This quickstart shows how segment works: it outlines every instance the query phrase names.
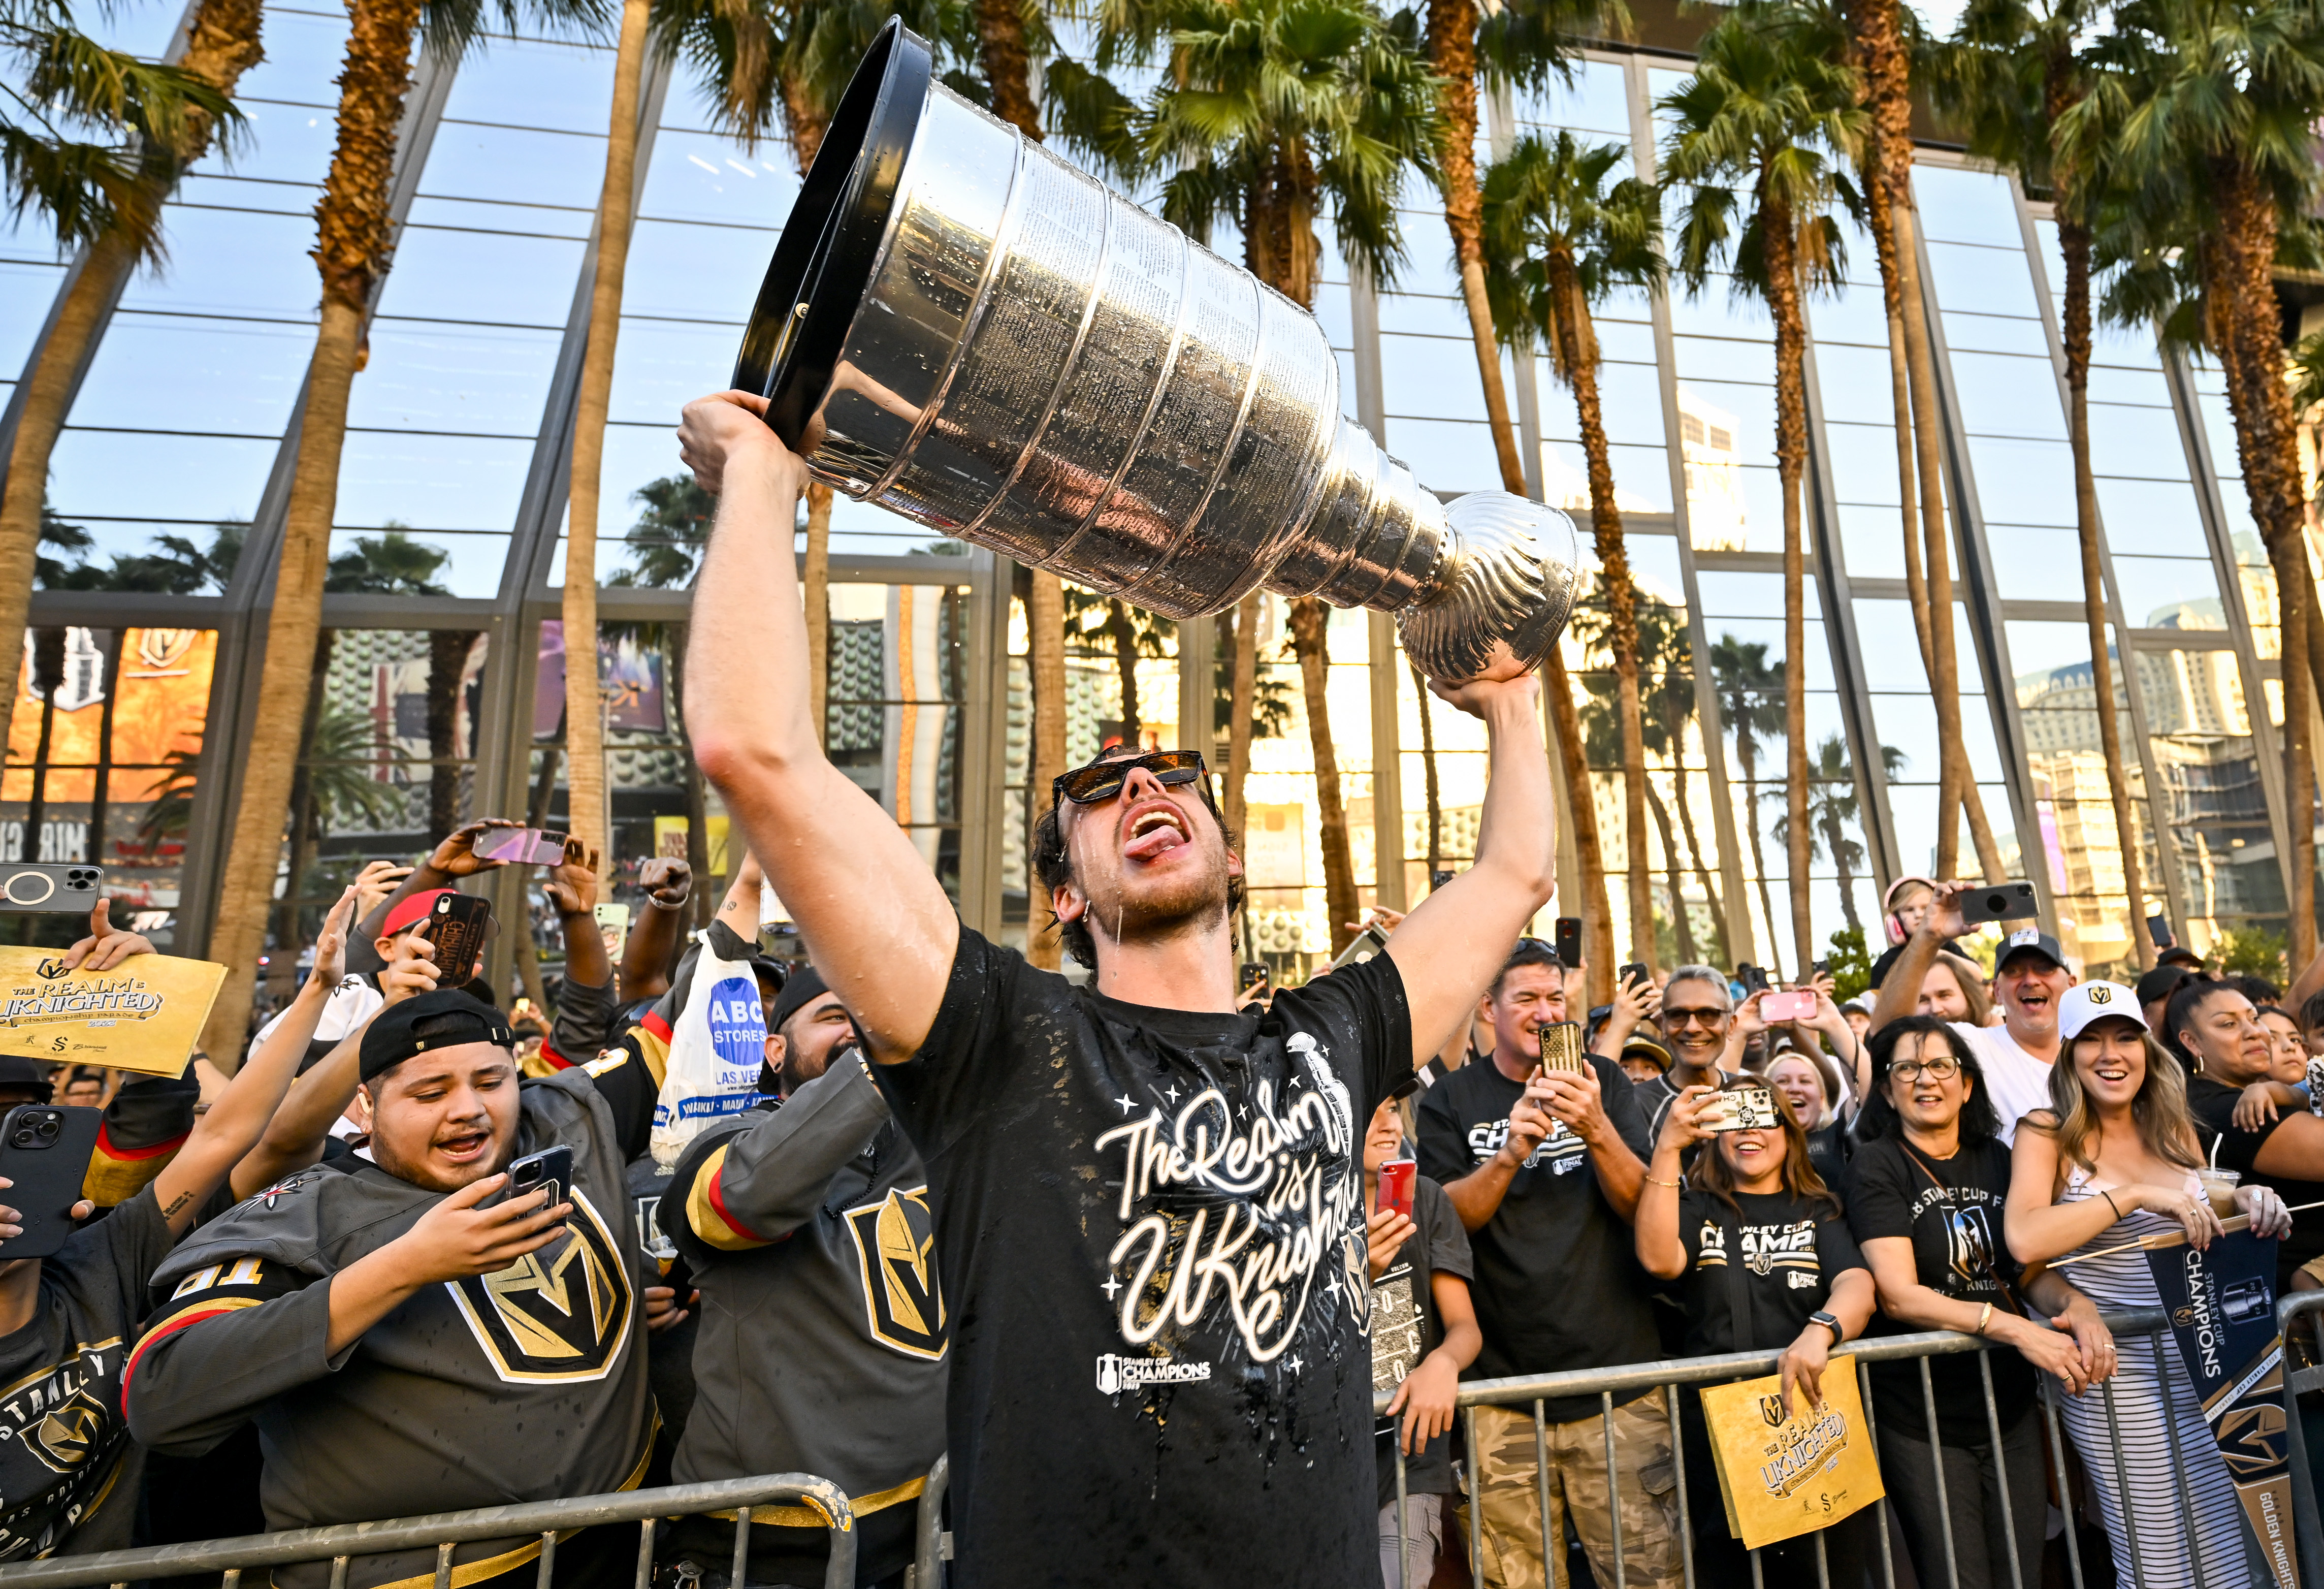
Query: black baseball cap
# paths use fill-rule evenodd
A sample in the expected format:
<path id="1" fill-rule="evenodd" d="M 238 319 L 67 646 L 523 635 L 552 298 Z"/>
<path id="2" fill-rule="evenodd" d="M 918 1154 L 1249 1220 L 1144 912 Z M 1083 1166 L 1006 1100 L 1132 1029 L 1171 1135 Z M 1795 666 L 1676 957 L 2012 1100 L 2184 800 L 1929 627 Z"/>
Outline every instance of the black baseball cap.
<path id="1" fill-rule="evenodd" d="M 790 1017 L 829 991 L 827 984 L 812 965 L 807 965 L 792 971 L 767 1015 L 768 1035 L 777 1035 Z"/>
<path id="2" fill-rule="evenodd" d="M 2015 930 L 2007 934 L 2000 946 L 1995 964 L 1997 974 L 2022 954 L 2037 954 L 2049 961 L 2053 967 L 2066 968 L 2066 962 L 2061 946 L 2056 938 L 2033 927 Z"/>
<path id="3" fill-rule="evenodd" d="M 33 1094 L 35 1102 L 50 1102 L 54 1096 L 54 1086 L 47 1077 L 45 1067 L 27 1056 L 0 1055 L 0 1091 L 28 1091 Z"/>
<path id="4" fill-rule="evenodd" d="M 458 989 L 438 989 L 383 1008 L 365 1029 L 360 1048 L 359 1068 L 360 1078 L 366 1082 L 407 1059 L 428 1051 L 470 1043 L 488 1042 L 503 1049 L 513 1049 L 513 1034 L 504 1013 Z"/>
<path id="5" fill-rule="evenodd" d="M 2194 974 L 2182 965 L 2161 965 L 2142 975 L 2135 985 L 2135 999 L 2142 1006 L 2167 999 L 2185 982 L 2193 979 Z"/>
<path id="6" fill-rule="evenodd" d="M 2206 969 L 2206 962 L 2190 948 L 2183 946 L 2174 946 L 2162 949 L 2158 955 L 2158 967 L 2182 967 L 2191 972 L 2199 972 Z"/>

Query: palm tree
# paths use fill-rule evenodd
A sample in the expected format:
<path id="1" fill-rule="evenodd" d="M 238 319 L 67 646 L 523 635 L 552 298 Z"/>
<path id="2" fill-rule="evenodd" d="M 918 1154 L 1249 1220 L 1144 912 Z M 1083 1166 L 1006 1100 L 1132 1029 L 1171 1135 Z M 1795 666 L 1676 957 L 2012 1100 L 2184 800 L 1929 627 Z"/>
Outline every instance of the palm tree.
<path id="1" fill-rule="evenodd" d="M 1860 935 L 1863 930 L 1853 895 L 1854 878 L 1867 862 L 1864 847 L 1849 836 L 1849 829 L 1859 824 L 1860 804 L 1851 761 L 1843 737 L 1834 734 L 1821 742 L 1811 767 L 1812 784 L 1808 808 L 1810 854 L 1830 858 L 1833 864 L 1848 931 Z M 1904 756 L 1894 747 L 1882 746 L 1882 756 L 1891 778 L 1901 772 Z M 1773 825 L 1778 839 L 1789 842 L 1788 813 L 1777 817 Z M 1775 790 L 1767 798 L 1778 798 Z"/>
<path id="2" fill-rule="evenodd" d="M 1696 878 L 1708 901 L 1715 956 L 1720 965 L 1731 965 L 1723 910 L 1692 816 L 1689 774 L 1685 762 L 1686 732 L 1697 711 L 1691 647 L 1683 616 L 1665 603 L 1652 602 L 1646 605 L 1642 648 L 1652 674 L 1646 705 L 1660 728 L 1658 752 L 1669 764 L 1674 786 L 1674 801 Z"/>
<path id="3" fill-rule="evenodd" d="M 351 29 L 341 73 L 335 151 L 317 209 L 321 300 L 282 529 L 263 664 L 251 715 L 252 738 L 212 930 L 209 952 L 233 967 L 252 968 L 258 962 L 278 867 L 318 637 L 349 396 L 370 304 L 387 270 L 390 252 L 389 191 L 403 108 L 411 83 L 415 38 L 423 18 L 423 0 L 350 0 Z M 254 984 L 237 974 L 227 978 L 205 1026 L 203 1042 L 214 1053 L 238 1054 L 246 1033 Z M 449 0 L 426 10 L 430 49 L 456 55 L 488 21 L 484 6 L 472 0 Z M 596 0 L 526 0 L 530 13 L 554 26 L 586 23 L 597 18 Z M 518 0 L 500 0 L 493 13 L 512 27 L 520 10 Z"/>
<path id="4" fill-rule="evenodd" d="M 1484 251 L 1491 268 L 1487 290 L 1492 322 L 1520 350 L 1547 349 L 1554 370 L 1574 395 L 1591 494 L 1592 524 L 1619 702 L 1618 760 L 1623 771 L 1627 828 L 1640 838 L 1628 845 L 1630 935 L 1635 955 L 1650 960 L 1654 937 L 1643 833 L 1647 790 L 1640 700 L 1638 631 L 1636 601 L 1603 421 L 1592 310 L 1618 289 L 1658 288 L 1662 280 L 1660 196 L 1652 185 L 1629 177 L 1608 183 L 1629 152 L 1618 142 L 1586 146 L 1563 130 L 1550 143 L 1529 134 L 1489 171 L 1483 193 Z M 1584 898 L 1603 910 L 1602 858 L 1593 855 L 1582 862 Z"/>
<path id="5" fill-rule="evenodd" d="M 1764 643 L 1745 643 L 1729 633 L 1712 645 L 1711 655 L 1713 680 L 1720 714 L 1734 739 L 1738 762 L 1746 784 L 1746 821 L 1758 895 L 1768 932 L 1768 947 L 1774 975 L 1782 978 L 1781 947 L 1767 883 L 1757 817 L 1759 803 L 1757 759 L 1760 739 L 1784 732 L 1786 711 L 1780 692 L 1786 672 L 1781 661 L 1768 664 Z"/>
<path id="6" fill-rule="evenodd" d="M 1723 263 L 1733 291 L 1762 299 L 1775 324 L 1778 467 L 1784 525 L 1785 683 L 1790 878 L 1795 961 L 1803 967 L 1814 958 L 1809 916 L 1803 587 L 1803 484 L 1806 457 L 1804 297 L 1816 287 L 1837 282 L 1843 245 L 1833 207 L 1859 203 L 1837 160 L 1858 142 L 1862 117 L 1855 106 L 1855 74 L 1826 54 L 1812 14 L 1776 3 L 1729 14 L 1701 41 L 1696 72 L 1660 104 L 1673 120 L 1662 162 L 1668 181 L 1688 189 L 1677 246 L 1679 273 L 1692 293 L 1702 291 Z"/>
<path id="7" fill-rule="evenodd" d="M 1972 0 L 1932 79 L 1937 99 L 1968 134 L 1972 151 L 2017 172 L 2028 191 L 2047 190 L 2053 205 L 2063 270 L 2061 316 L 2084 604 L 2101 744 L 2120 841 L 2132 939 L 2140 968 L 2152 969 L 2156 952 L 2146 920 L 2140 847 L 2123 748 L 2099 548 L 2098 507 L 2089 440 L 2088 393 L 2092 350 L 2092 234 L 2088 197 L 2071 162 L 2052 150 L 2052 132 L 2060 117 L 2085 94 L 2085 69 L 2074 41 L 2089 22 L 2088 8 L 2075 0 L 2054 6 L 2024 0 Z"/>
<path id="8" fill-rule="evenodd" d="M 1855 163 L 1864 175 L 1865 220 L 1875 242 L 1887 323 L 1907 587 L 1924 670 L 1935 697 L 1940 744 L 1937 875 L 1949 878 L 1958 871 L 1959 812 L 1966 817 L 1980 866 L 1988 879 L 2001 876 L 2000 855 L 1968 760 L 1960 716 L 1957 646 L 1950 619 L 1953 588 L 1947 532 L 1934 368 L 1915 249 L 1916 210 L 1911 180 L 1913 160 L 1911 74 L 1913 45 L 1901 0 L 1843 0 L 1848 49 L 1858 62 L 1867 113 Z M 1838 54 L 1837 20 L 1820 11 L 1812 15 L 1823 38 L 1808 47 Z"/>
<path id="9" fill-rule="evenodd" d="M 1417 663 L 1407 661 L 1416 694 L 1423 754 L 1425 819 L 1427 824 L 1426 864 L 1432 892 L 1435 876 L 1442 868 L 1443 810 L 1431 707 L 1431 692 Z M 1603 888 L 1602 873 L 1598 880 L 1601 896 Z"/>
<path id="10" fill-rule="evenodd" d="M 1263 594 L 1255 591 L 1242 599 L 1236 608 L 1231 645 L 1231 696 L 1227 725 L 1230 749 L 1223 804 L 1230 829 L 1240 836 L 1244 834 L 1247 811 L 1245 787 L 1250 765 L 1254 716 L 1258 697 L 1257 633 L 1262 614 Z"/>
<path id="11" fill-rule="evenodd" d="M 2114 13 L 2115 31 L 2094 42 L 2086 93 L 2057 114 L 2058 145 L 2079 180 L 2109 195 L 2097 224 L 2093 267 L 2112 275 L 2102 311 L 2123 325 L 2162 325 L 2166 339 L 2214 353 L 2223 369 L 2247 497 L 2274 571 L 2281 638 L 2285 807 L 2290 849 L 2285 864 L 2292 961 L 2302 964 L 2314 954 L 2314 771 L 2310 753 L 2310 671 L 2295 661 L 2308 653 L 2315 605 L 2306 544 L 2297 430 L 2273 272 L 2280 257 L 2313 258 L 2319 178 L 2309 132 L 2324 110 L 2324 16 L 2282 0 L 2131 0 Z"/>
<path id="12" fill-rule="evenodd" d="M 1091 140 L 1100 154 L 1135 176 L 1162 173 L 1162 215 L 1194 236 L 1207 236 L 1220 217 L 1240 218 L 1249 268 L 1303 309 L 1312 306 L 1321 252 L 1314 227 L 1329 205 L 1342 254 L 1390 282 L 1403 250 L 1394 204 L 1406 169 L 1427 167 L 1434 123 L 1429 76 L 1411 44 L 1363 0 L 1123 0 L 1108 19 L 1120 21 L 1123 49 L 1144 49 L 1167 39 L 1168 66 L 1128 124 L 1116 118 Z M 1292 602 L 1289 624 L 1306 689 L 1329 918 L 1335 953 L 1357 913 L 1352 862 L 1323 686 L 1328 677 L 1325 609 L 1311 596 Z"/>
<path id="13" fill-rule="evenodd" d="M 1176 622 L 1133 606 L 1121 599 L 1072 587 L 1063 589 L 1066 637 L 1088 644 L 1102 642 L 1112 651 L 1118 678 L 1122 744 L 1138 744 L 1143 724 L 1136 666 L 1141 658 L 1158 659 L 1167 654 L 1166 641 L 1176 633 Z"/>
<path id="14" fill-rule="evenodd" d="M 23 377 L 25 395 L 0 486 L 0 734 L 16 699 L 23 633 L 37 568 L 51 458 L 64 421 L 75 378 L 123 285 L 139 266 L 163 263 L 162 207 L 180 173 L 244 125 L 230 98 L 244 71 L 260 59 L 261 0 L 205 0 L 194 12 L 184 55 L 177 66 L 158 66 L 98 45 L 75 29 L 61 0 L 14 0 L 0 11 L 0 50 L 31 66 L 24 77 L 0 84 L 0 168 L 13 215 L 32 210 L 51 226 L 60 250 L 86 251 Z M 67 128 L 86 129 L 99 137 L 73 137 Z"/>

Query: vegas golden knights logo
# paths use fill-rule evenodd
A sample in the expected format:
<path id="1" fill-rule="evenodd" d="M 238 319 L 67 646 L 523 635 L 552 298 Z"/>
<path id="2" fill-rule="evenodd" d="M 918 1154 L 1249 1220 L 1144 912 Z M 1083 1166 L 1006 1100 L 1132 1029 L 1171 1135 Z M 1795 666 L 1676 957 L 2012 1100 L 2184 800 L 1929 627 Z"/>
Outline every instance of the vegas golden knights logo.
<path id="1" fill-rule="evenodd" d="M 1787 1416 L 1783 1396 L 1778 1393 L 1763 1395 L 1758 1398 L 1759 1409 L 1764 1421 L 1770 1427 L 1779 1427 L 1784 1422 Z"/>
<path id="2" fill-rule="evenodd" d="M 870 1332 L 881 1343 L 909 1356 L 938 1361 L 945 1355 L 946 1318 L 933 1254 L 933 1222 L 926 1187 L 891 1192 L 883 1200 L 848 1210 L 844 1216 L 859 1253 Z"/>
<path id="3" fill-rule="evenodd" d="M 575 1211 L 564 1225 L 565 1240 L 528 1254 L 500 1272 L 447 1282 L 447 1288 L 500 1379 L 515 1384 L 596 1381 L 611 1372 L 627 1338 L 632 1299 L 632 1282 L 614 1239 L 586 1195 L 576 1187 L 571 1196 Z"/>

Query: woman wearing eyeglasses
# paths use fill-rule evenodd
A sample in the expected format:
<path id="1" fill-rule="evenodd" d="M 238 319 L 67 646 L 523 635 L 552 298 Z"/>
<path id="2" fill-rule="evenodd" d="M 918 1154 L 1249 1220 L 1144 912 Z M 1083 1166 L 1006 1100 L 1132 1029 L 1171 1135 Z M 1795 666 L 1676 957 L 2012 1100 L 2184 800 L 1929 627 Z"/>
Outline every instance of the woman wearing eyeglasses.
<path id="1" fill-rule="evenodd" d="M 2050 1072 L 2051 1109 L 2025 1115 L 2015 1136 L 2006 1219 L 2008 1246 L 2020 1261 L 2070 1263 L 2074 1283 L 2107 1308 L 2157 1308 L 2162 1303 L 2147 1252 L 2130 1243 L 2153 1235 L 2180 1235 L 2200 1250 L 2223 1233 L 2195 1170 L 2203 1163 L 2181 1067 L 2152 1038 L 2131 988 L 2105 981 L 2070 987 L 2057 1005 L 2062 1053 Z M 2112 1547 L 2119 1589 L 2163 1589 L 2245 1581 L 2245 1532 L 2239 1501 L 2171 1334 L 2124 1338 L 2110 1398 L 2070 1399 L 2061 1409 L 2065 1427 L 2082 1457 Z M 2291 1226 L 2282 1201 L 2265 1187 L 2243 1187 L 2234 1201 L 2259 1234 L 2282 1236 Z"/>
<path id="2" fill-rule="evenodd" d="M 2013 1553 L 2024 1584 L 2040 1579 L 2047 1503 L 2035 1388 L 2037 1372 L 2054 1373 L 2071 1394 L 2112 1372 L 2114 1344 L 2093 1303 L 2052 1270 L 2019 1291 L 2019 1267 L 2000 1239 L 2012 1167 L 1978 1066 L 1964 1040 L 1941 1019 L 1914 1015 L 1890 1024 L 1870 1040 L 1873 1086 L 1857 1123 L 1849 1222 L 1876 1281 L 1881 1311 L 1868 1334 L 1877 1335 L 1943 1329 L 1976 1335 L 2011 1350 L 1929 1358 L 1939 1439 L 1932 1452 L 1918 1361 L 1873 1364 L 1871 1380 L 1882 1468 L 1919 1582 L 1986 1589 L 2011 1584 Z M 1935 1451 L 1941 1451 L 1946 1508 L 1938 1505 Z M 1994 1393 L 1991 1418 L 1984 1393 L 1988 1369 Z"/>

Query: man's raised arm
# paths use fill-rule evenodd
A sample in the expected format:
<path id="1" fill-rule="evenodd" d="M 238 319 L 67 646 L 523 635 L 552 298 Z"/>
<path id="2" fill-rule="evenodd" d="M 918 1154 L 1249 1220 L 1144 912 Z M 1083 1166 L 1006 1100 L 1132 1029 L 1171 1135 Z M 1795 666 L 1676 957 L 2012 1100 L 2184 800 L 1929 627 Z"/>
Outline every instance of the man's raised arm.
<path id="1" fill-rule="evenodd" d="M 687 724 L 697 762 L 748 837 L 749 847 L 792 916 L 820 974 L 856 1018 L 879 1063 L 901 1063 L 918 1051 L 939 1010 L 958 943 L 959 924 L 949 900 L 914 845 L 879 805 L 825 760 L 810 711 L 807 635 L 794 551 L 797 504 L 807 480 L 806 468 L 763 421 L 764 399 L 731 390 L 688 403 L 679 433 L 682 455 L 703 487 L 721 496 L 710 543 L 694 593 L 685 690 Z"/>
<path id="2" fill-rule="evenodd" d="M 1546 757 L 1539 729 L 1536 679 L 1529 671 L 1511 679 L 1481 679 L 1438 693 L 1443 699 L 1484 720 L 1489 728 L 1489 775 L 1473 865 L 1429 896 L 1395 929 L 1387 946 L 1406 989 L 1415 1055 L 1433 1054 L 1466 1021 L 1532 917 L 1550 897 L 1554 884 L 1555 820 Z"/>

